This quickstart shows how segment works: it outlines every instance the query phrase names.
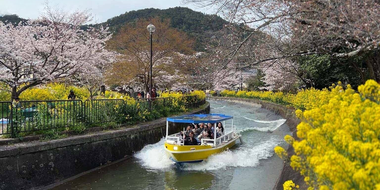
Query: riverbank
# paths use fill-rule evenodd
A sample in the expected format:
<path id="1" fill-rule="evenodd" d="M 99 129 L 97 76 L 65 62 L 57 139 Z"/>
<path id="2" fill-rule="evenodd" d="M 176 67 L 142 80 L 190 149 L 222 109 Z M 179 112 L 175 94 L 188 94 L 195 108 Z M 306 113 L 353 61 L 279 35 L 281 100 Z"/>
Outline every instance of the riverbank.
<path id="1" fill-rule="evenodd" d="M 70 137 L 62 139 L 43 142 L 37 141 L 27 142 L 4 146 L 0 146 L 0 163 L 3 167 L 0 168 L 0 189 L 4 190 L 9 189 L 29 189 L 42 188 L 46 186 L 80 174 L 85 172 L 130 156 L 135 152 L 141 150 L 145 145 L 158 142 L 165 134 L 166 123 L 166 119 L 163 118 L 155 121 L 143 123 L 133 126 L 127 126 L 117 130 L 96 132 L 91 134 Z M 208 113 L 210 109 L 209 103 L 206 104 L 188 114 L 195 113 Z M 184 126 L 178 125 L 171 125 L 169 129 L 169 133 L 178 132 Z"/>
<path id="2" fill-rule="evenodd" d="M 270 110 L 286 119 L 286 123 L 289 127 L 289 128 L 292 133 L 293 138 L 298 138 L 296 137 L 297 125 L 301 122 L 296 116 L 294 112 L 295 110 L 282 105 L 256 99 L 237 98 L 231 97 L 208 97 L 209 99 L 216 100 L 221 100 L 237 102 L 245 102 L 259 104 L 264 108 Z M 304 181 L 304 177 L 300 175 L 300 173 L 292 169 L 288 162 L 284 164 L 280 176 L 277 180 L 276 185 L 273 189 L 276 190 L 283 190 L 283 183 L 288 180 L 293 180 L 293 182 L 299 185 L 301 189 L 307 189 L 307 185 Z M 294 155 L 294 150 L 292 146 L 289 146 L 287 150 L 289 156 Z"/>

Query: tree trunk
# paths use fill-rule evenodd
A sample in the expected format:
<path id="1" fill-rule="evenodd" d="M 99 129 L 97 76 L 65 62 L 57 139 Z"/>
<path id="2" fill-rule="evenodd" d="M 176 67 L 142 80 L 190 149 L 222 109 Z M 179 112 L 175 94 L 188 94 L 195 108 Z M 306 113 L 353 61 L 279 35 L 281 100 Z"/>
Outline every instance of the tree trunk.
<path id="1" fill-rule="evenodd" d="M 21 93 L 17 92 L 17 87 L 15 86 L 13 87 L 12 88 L 11 101 L 13 102 L 14 99 L 18 99 L 20 94 Z"/>
<path id="2" fill-rule="evenodd" d="M 372 58 L 373 62 L 374 74 L 375 78 L 374 78 L 379 84 L 380 82 L 380 51 L 376 51 L 374 54 L 373 59 Z"/>
<path id="3" fill-rule="evenodd" d="M 370 78 L 371 79 L 372 79 L 376 80 L 375 71 L 374 69 L 372 56 L 370 56 L 370 57 L 365 60 L 367 61 L 365 61 L 367 66 Z"/>
<path id="4" fill-rule="evenodd" d="M 365 83 L 366 79 L 365 75 L 361 68 L 355 63 L 350 64 L 355 68 L 355 69 L 360 75 L 362 85 L 363 84 Z"/>

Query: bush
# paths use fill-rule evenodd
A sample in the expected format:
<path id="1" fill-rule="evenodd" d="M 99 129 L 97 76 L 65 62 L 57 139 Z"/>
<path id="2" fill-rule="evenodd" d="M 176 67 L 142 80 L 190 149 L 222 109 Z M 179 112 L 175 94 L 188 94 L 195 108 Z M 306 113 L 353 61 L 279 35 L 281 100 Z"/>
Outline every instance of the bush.
<path id="1" fill-rule="evenodd" d="M 45 131 L 42 135 L 42 139 L 45 140 L 51 140 L 63 138 L 67 137 L 67 134 L 61 134 L 58 130 L 54 129 L 50 129 L 52 130 Z"/>
<path id="2" fill-rule="evenodd" d="M 313 89 L 300 91 L 293 100 L 295 106 L 306 110 L 297 110 L 296 115 L 302 121 L 297 127 L 297 136 L 299 140 L 292 139 L 287 136 L 284 139 L 294 147 L 295 154 L 290 159 L 290 165 L 304 176 L 307 184 L 313 189 L 377 189 L 380 185 L 380 106 L 379 102 L 380 96 L 380 85 L 373 80 L 369 80 L 358 88 L 360 92 L 356 92 L 348 85 L 345 90 L 341 84 L 333 85 L 330 89 L 318 90 Z M 278 156 L 284 156 L 280 152 Z"/>
<path id="3" fill-rule="evenodd" d="M 74 132 L 72 133 L 75 134 L 83 134 L 85 132 L 86 128 L 85 124 L 81 123 L 75 125 L 71 127 L 70 126 L 70 131 Z"/>
<path id="4" fill-rule="evenodd" d="M 206 97 L 206 95 L 204 91 L 194 90 L 196 91 L 191 92 L 191 94 L 189 95 L 195 96 L 199 97 L 197 98 L 201 100 L 201 99 L 205 99 Z"/>

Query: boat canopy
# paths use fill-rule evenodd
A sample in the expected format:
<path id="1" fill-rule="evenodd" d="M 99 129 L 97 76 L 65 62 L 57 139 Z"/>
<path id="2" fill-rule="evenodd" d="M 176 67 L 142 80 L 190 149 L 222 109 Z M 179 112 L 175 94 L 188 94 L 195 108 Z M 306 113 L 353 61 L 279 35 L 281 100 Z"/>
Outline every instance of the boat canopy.
<path id="1" fill-rule="evenodd" d="M 185 115 L 173 117 L 169 117 L 168 116 L 167 121 L 177 123 L 215 123 L 231 119 L 234 117 L 222 114 L 191 114 L 189 115 Z"/>

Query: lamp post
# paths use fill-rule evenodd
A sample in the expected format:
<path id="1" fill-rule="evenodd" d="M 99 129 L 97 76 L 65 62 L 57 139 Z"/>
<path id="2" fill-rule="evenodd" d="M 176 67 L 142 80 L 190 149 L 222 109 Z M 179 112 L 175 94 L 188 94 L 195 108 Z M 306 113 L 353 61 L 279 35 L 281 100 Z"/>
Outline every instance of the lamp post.
<path id="1" fill-rule="evenodd" d="M 242 85 L 243 81 L 242 72 L 242 68 L 241 63 L 239 63 L 240 67 L 240 91 L 242 91 Z"/>
<path id="2" fill-rule="evenodd" d="M 150 73 L 149 75 L 150 79 L 149 77 L 150 82 L 149 93 L 151 99 L 152 93 L 151 95 L 153 87 L 152 82 L 152 68 L 153 56 L 152 43 L 153 43 L 152 39 L 152 35 L 155 31 L 155 26 L 153 24 L 149 24 L 147 27 L 148 32 L 149 30 L 150 36 L 150 45 L 151 49 L 150 54 Z M 151 110 L 151 102 L 149 99 L 149 107 Z"/>

